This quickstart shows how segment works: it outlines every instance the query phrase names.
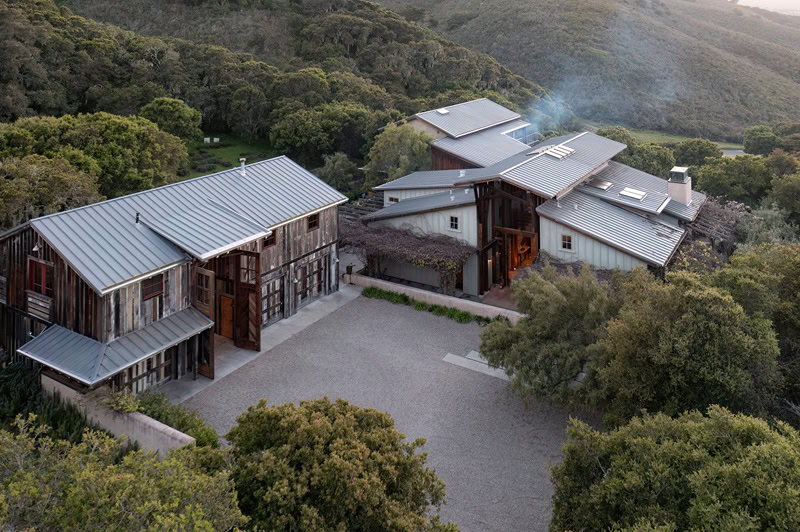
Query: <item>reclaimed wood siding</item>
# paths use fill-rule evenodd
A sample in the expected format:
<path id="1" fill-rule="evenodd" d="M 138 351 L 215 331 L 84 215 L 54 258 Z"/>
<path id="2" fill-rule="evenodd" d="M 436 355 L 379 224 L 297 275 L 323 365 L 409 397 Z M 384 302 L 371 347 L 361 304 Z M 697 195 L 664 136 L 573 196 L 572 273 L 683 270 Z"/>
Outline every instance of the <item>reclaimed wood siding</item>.
<path id="1" fill-rule="evenodd" d="M 8 236 L 0 242 L 0 255 L 3 261 L 2 267 L 7 273 L 7 293 L 6 304 L 17 312 L 28 316 L 32 319 L 59 325 L 100 341 L 105 327 L 103 309 L 103 298 L 92 289 L 66 262 L 53 248 L 49 246 L 33 228 L 28 227 Z M 44 320 L 40 311 L 38 318 L 28 312 L 26 290 L 29 286 L 28 277 L 28 257 L 33 257 L 53 264 L 53 297 L 50 306 L 49 320 Z M 33 248 L 38 244 L 38 251 L 33 253 Z"/>
<path id="2" fill-rule="evenodd" d="M 263 249 L 261 256 L 261 271 L 263 276 L 284 265 L 290 263 L 338 240 L 338 207 L 332 207 L 319 212 L 319 225 L 316 230 L 308 231 L 307 226 L 308 222 L 307 216 L 275 229 L 276 239 L 275 245 Z"/>
<path id="3" fill-rule="evenodd" d="M 191 264 L 184 264 L 163 272 L 163 291 L 161 295 L 146 300 L 142 299 L 141 281 L 121 288 L 112 292 L 106 296 L 106 317 L 108 325 L 106 332 L 105 341 L 110 342 L 124 335 L 147 326 L 152 323 L 191 306 L 192 297 L 191 290 L 193 286 L 191 276 Z"/>

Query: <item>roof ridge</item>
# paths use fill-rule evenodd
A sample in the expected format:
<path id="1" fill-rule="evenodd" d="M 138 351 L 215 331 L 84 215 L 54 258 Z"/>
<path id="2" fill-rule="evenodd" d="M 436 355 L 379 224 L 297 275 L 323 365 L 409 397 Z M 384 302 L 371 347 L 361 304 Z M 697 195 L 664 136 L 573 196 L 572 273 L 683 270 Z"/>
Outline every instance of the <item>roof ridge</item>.
<path id="1" fill-rule="evenodd" d="M 577 134 L 573 137 L 562 142 L 562 143 L 554 145 L 546 146 L 546 149 L 542 150 L 541 152 L 535 153 L 532 157 L 528 158 L 517 164 L 500 172 L 499 175 L 504 176 L 508 172 L 525 165 L 530 162 L 537 159 L 541 156 L 545 154 L 552 149 L 558 146 L 562 146 L 587 134 L 591 132 L 585 130 L 584 132 Z M 535 146 L 530 148 L 535 149 Z"/>
<path id="2" fill-rule="evenodd" d="M 426 113 L 435 112 L 439 109 L 448 109 L 484 100 L 489 100 L 488 97 L 481 97 L 483 98 L 478 98 L 464 102 L 459 103 L 428 110 L 417 113 L 416 115 L 418 115 Z M 493 102 L 496 103 L 498 102 Z M 501 104 L 496 104 L 499 105 Z"/>
<path id="3" fill-rule="evenodd" d="M 172 187 L 176 187 L 209 178 L 228 172 L 236 170 L 238 168 L 230 168 L 213 173 L 163 185 L 157 187 L 136 192 L 114 198 L 104 200 L 90 204 L 46 215 L 31 219 L 27 223 L 33 222 L 38 220 L 57 217 L 64 214 L 92 208 L 101 205 L 113 203 L 121 200 L 144 195 Z M 281 159 L 288 159 L 287 155 L 283 154 L 271 158 L 244 165 L 246 168 Z"/>

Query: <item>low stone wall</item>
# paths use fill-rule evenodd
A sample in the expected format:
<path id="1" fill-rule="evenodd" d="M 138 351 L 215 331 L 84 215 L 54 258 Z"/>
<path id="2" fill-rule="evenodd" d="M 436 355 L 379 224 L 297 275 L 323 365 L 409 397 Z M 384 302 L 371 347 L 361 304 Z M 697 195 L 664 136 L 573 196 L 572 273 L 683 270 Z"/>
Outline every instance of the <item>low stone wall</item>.
<path id="1" fill-rule="evenodd" d="M 41 382 L 43 389 L 50 393 L 59 393 L 62 398 L 68 400 L 81 408 L 91 423 L 96 424 L 117 437 L 126 436 L 129 440 L 137 442 L 142 449 L 152 451 L 157 451 L 161 457 L 165 457 L 171 449 L 177 448 L 196 443 L 194 438 L 138 412 L 129 414 L 114 411 L 103 404 L 96 398 L 85 395 L 45 375 L 41 375 Z"/>
<path id="2" fill-rule="evenodd" d="M 512 324 L 516 324 L 523 316 L 521 313 L 511 310 L 462 299 L 421 289 L 370 277 L 355 273 L 351 275 L 344 274 L 345 282 L 362 287 L 373 287 L 404 294 L 413 299 L 427 303 L 454 308 L 491 319 L 500 316 L 507 318 Z"/>

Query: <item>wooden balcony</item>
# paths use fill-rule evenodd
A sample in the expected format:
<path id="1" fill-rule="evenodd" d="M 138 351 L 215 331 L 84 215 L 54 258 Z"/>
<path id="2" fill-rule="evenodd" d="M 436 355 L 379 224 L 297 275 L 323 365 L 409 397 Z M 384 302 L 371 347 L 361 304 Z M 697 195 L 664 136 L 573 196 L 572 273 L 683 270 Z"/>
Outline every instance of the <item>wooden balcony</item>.
<path id="1" fill-rule="evenodd" d="M 27 306 L 27 311 L 30 315 L 50 323 L 51 319 L 51 312 L 52 298 L 43 295 L 30 290 L 25 291 Z"/>

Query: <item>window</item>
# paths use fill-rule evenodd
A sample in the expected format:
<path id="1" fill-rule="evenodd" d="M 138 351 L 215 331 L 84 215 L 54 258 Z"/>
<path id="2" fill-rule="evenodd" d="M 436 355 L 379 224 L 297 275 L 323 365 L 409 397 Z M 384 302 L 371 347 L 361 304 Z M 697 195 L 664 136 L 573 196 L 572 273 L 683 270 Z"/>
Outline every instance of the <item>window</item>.
<path id="1" fill-rule="evenodd" d="M 263 244 L 263 248 L 265 249 L 275 245 L 276 241 L 276 236 L 275 231 L 268 236 L 264 239 Z"/>
<path id="2" fill-rule="evenodd" d="M 29 289 L 42 295 L 49 297 L 53 297 L 53 267 L 52 263 L 29 257 Z"/>
<path id="3" fill-rule="evenodd" d="M 143 280 L 141 284 L 142 288 L 142 297 L 144 301 L 160 295 L 163 293 L 163 278 L 162 274 Z"/>
<path id="4" fill-rule="evenodd" d="M 457 231 L 459 230 L 459 218 L 456 216 L 450 216 L 450 220 L 449 224 L 450 230 Z"/>
<path id="5" fill-rule="evenodd" d="M 313 214 L 307 217 L 307 230 L 310 231 L 316 230 L 319 226 L 319 214 L 317 213 L 318 214 Z"/>
<path id="6" fill-rule="evenodd" d="M 561 246 L 562 250 L 571 251 L 572 251 L 572 236 L 568 235 L 562 235 L 561 240 Z"/>
<path id="7" fill-rule="evenodd" d="M 210 305 L 210 279 L 208 275 L 198 272 L 196 275 L 196 280 L 195 289 L 197 302 L 202 305 Z"/>
<path id="8" fill-rule="evenodd" d="M 389 203 L 395 203 L 399 202 L 399 198 L 395 197 L 389 197 L 388 199 Z"/>

